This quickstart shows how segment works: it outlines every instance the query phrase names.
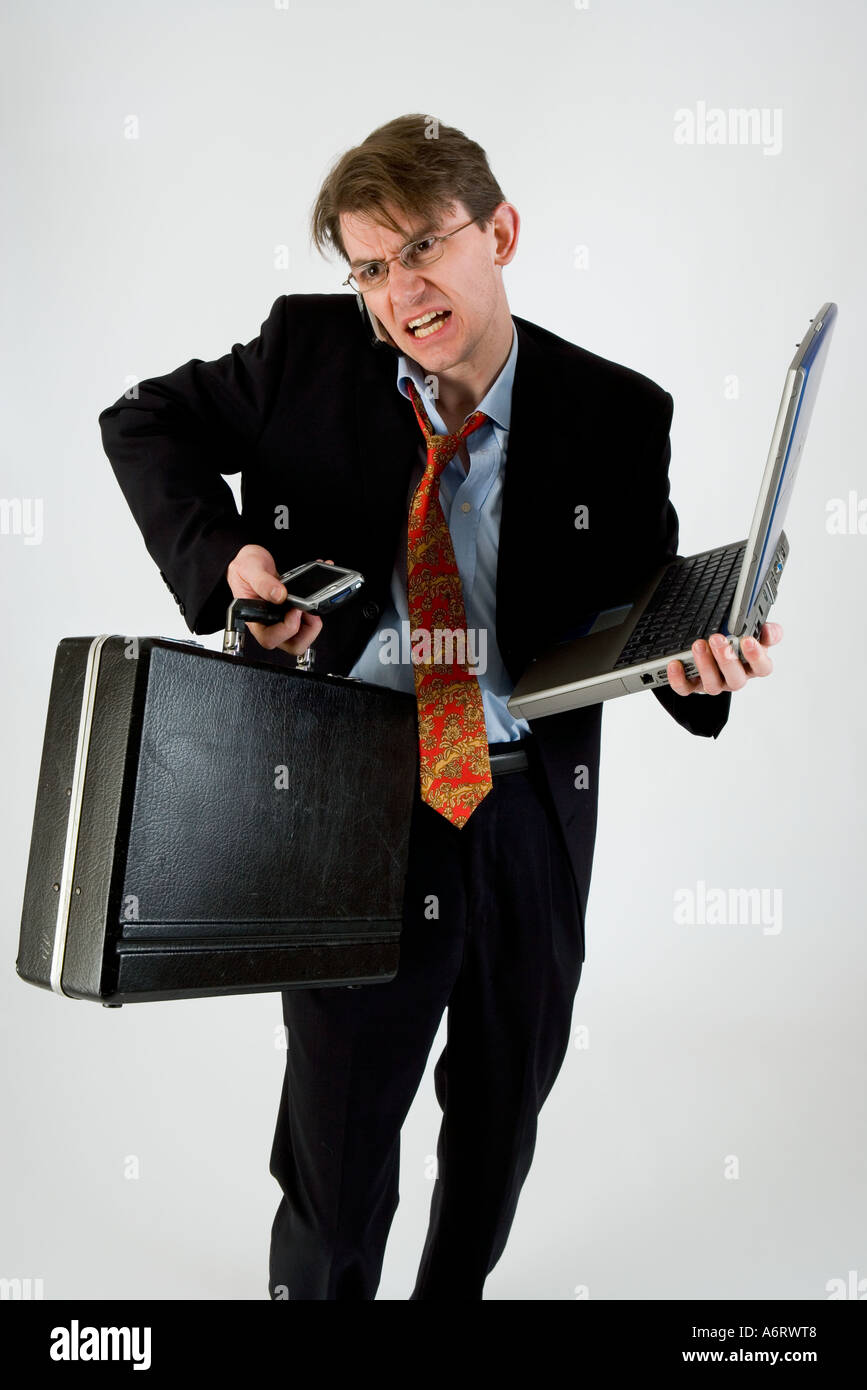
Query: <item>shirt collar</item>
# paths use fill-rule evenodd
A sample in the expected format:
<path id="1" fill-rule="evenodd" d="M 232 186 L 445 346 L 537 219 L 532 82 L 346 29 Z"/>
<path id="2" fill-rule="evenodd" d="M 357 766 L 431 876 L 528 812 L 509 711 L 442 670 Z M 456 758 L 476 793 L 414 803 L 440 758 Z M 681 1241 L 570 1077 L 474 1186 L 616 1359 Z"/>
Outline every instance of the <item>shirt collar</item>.
<path id="1" fill-rule="evenodd" d="M 476 409 L 487 415 L 498 433 L 507 434 L 510 423 L 512 394 L 518 346 L 517 331 L 513 321 L 513 337 L 509 355 L 499 374 Z M 406 381 L 411 378 L 420 394 L 434 429 L 439 433 L 448 433 L 436 407 L 436 402 L 428 396 L 424 373 L 417 361 L 401 353 L 397 365 L 397 386 L 403 396 L 410 399 Z"/>

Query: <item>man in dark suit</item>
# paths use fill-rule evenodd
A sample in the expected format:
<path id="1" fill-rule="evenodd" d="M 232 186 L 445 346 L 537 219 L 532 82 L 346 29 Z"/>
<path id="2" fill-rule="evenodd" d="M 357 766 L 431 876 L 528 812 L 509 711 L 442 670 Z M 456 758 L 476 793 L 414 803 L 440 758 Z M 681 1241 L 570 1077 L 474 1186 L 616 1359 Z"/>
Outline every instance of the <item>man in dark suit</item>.
<path id="1" fill-rule="evenodd" d="M 671 396 L 646 377 L 583 349 L 509 312 L 501 273 L 516 251 L 520 220 L 493 178 L 483 151 L 459 131 L 420 115 L 389 122 L 339 159 L 323 185 L 312 217 L 315 240 L 343 255 L 356 294 L 280 296 L 253 341 L 212 362 L 194 361 L 147 382 L 100 414 L 104 447 L 149 549 L 193 634 L 219 631 L 232 596 L 286 597 L 277 575 L 318 555 L 358 569 L 367 577 L 362 597 L 323 620 L 292 610 L 273 629 L 252 624 L 248 652 L 287 665 L 311 647 L 316 669 L 414 689 L 418 662 L 386 662 L 385 647 L 410 614 L 407 532 L 409 507 L 431 485 L 450 533 L 438 583 L 459 576 L 467 626 L 486 638 L 486 663 L 466 686 L 485 715 L 481 749 L 465 727 L 451 761 L 459 785 L 482 784 L 481 798 L 462 825 L 420 784 L 412 819 L 399 970 L 385 985 L 284 991 L 287 1064 L 270 1166 L 284 1193 L 272 1229 L 269 1293 L 273 1299 L 373 1299 L 397 1203 L 400 1132 L 446 1006 L 449 1037 L 434 1074 L 442 1116 L 430 1225 L 412 1299 L 476 1299 L 504 1247 L 535 1146 L 537 1116 L 564 1059 L 585 949 L 584 924 L 596 826 L 601 705 L 526 722 L 510 715 L 505 701 L 530 660 L 571 628 L 577 614 L 628 599 L 646 572 L 677 553 L 678 521 L 669 499 Z M 688 732 L 717 738 L 728 717 L 731 692 L 772 669 L 766 650 L 782 632 L 770 623 L 748 653 L 749 669 L 703 642 L 694 647 L 695 679 L 674 662 L 656 699 Z M 447 464 L 434 479 L 430 433 L 450 442 Z M 419 694 L 420 774 L 433 750 Z M 242 514 L 221 474 L 242 473 Z"/>

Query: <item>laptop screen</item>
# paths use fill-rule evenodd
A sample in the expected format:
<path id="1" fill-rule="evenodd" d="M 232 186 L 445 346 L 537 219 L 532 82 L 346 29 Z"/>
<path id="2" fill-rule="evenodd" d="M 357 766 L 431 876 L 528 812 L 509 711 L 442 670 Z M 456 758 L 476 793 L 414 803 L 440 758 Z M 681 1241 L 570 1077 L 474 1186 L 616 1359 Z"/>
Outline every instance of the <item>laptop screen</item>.
<path id="1" fill-rule="evenodd" d="M 733 603 L 731 631 L 737 632 L 744 624 L 759 594 L 767 569 L 777 549 L 798 470 L 836 318 L 837 305 L 829 302 L 823 305 L 803 339 L 789 369 L 745 556 L 745 564 Z"/>

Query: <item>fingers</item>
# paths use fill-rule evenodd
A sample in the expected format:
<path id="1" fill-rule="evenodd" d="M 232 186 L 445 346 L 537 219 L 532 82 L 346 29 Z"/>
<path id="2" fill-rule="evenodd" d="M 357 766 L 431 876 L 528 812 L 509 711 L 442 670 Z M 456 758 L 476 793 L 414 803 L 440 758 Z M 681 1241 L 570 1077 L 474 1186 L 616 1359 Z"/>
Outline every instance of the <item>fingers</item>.
<path id="1" fill-rule="evenodd" d="M 271 649 L 296 636 L 300 630 L 302 611 L 296 608 L 292 608 L 287 610 L 282 619 L 279 623 L 267 625 L 254 622 L 248 622 L 247 626 L 259 644 L 266 649 Z"/>
<path id="2" fill-rule="evenodd" d="M 278 604 L 287 598 L 286 588 L 279 579 L 273 560 L 271 569 L 264 565 L 253 569 L 252 573 L 248 573 L 244 576 L 259 597 Z"/>
<path id="3" fill-rule="evenodd" d="M 242 549 L 229 568 L 228 578 L 234 597 L 258 597 L 273 603 L 284 603 L 288 597 L 287 588 L 280 580 L 273 557 L 262 547 L 250 545 Z M 302 655 L 318 636 L 324 623 L 321 617 L 292 606 L 287 609 L 281 621 L 272 625 L 250 622 L 246 625 L 260 647 L 269 650 L 278 648 L 294 655 Z M 334 564 L 333 560 L 318 559 L 318 563 Z"/>
<path id="4" fill-rule="evenodd" d="M 774 645 L 780 642 L 783 636 L 783 629 L 781 625 L 777 623 L 765 623 L 762 628 L 759 638 L 760 643 L 764 646 Z"/>
<path id="5" fill-rule="evenodd" d="M 739 690 L 752 678 L 768 676 L 773 669 L 773 664 L 765 648 L 782 640 L 782 630 L 779 624 L 765 624 L 758 640 L 745 637 L 740 644 L 744 660 L 738 657 L 725 637 L 719 633 L 713 634 L 708 642 L 702 639 L 694 642 L 691 649 L 698 676 L 690 681 L 686 678 L 682 661 L 668 662 L 667 671 L 670 687 L 681 696 L 700 691 L 712 695 Z"/>
<path id="6" fill-rule="evenodd" d="M 698 646 L 702 649 L 701 663 L 697 663 L 707 693 L 717 694 L 725 690 L 739 690 L 745 685 L 748 677 L 741 661 L 726 638 L 721 633 L 713 633 L 709 642 L 694 643 L 693 650 Z"/>
<path id="7" fill-rule="evenodd" d="M 234 597 L 261 598 L 273 602 L 285 601 L 286 589 L 280 582 L 273 556 L 262 546 L 250 544 L 242 547 L 227 569 L 226 577 Z"/>
<path id="8" fill-rule="evenodd" d="M 320 615 L 293 608 L 287 611 L 283 623 L 267 630 L 274 634 L 274 640 L 268 643 L 269 647 L 276 646 L 294 655 L 302 655 L 315 640 L 322 628 L 323 621 Z M 317 557 L 317 562 L 333 565 L 333 560 L 322 561 L 321 557 Z"/>
<path id="9" fill-rule="evenodd" d="M 721 634 L 713 634 L 709 643 L 702 638 L 692 644 L 691 650 L 697 673 L 695 678 L 687 680 L 681 660 L 668 662 L 667 671 L 670 684 L 677 694 L 686 695 L 698 691 L 715 696 L 727 690 L 736 690 L 742 688 L 748 678 L 741 662 Z"/>
<path id="10" fill-rule="evenodd" d="M 687 680 L 682 662 L 678 660 L 667 663 L 667 674 L 671 688 L 680 695 L 689 695 L 701 685 L 699 679 Z"/>
<path id="11" fill-rule="evenodd" d="M 759 642 L 752 638 L 745 638 L 741 644 L 744 655 L 749 665 L 749 675 L 764 677 L 771 673 L 773 666 L 772 660 L 765 650 L 763 642 Z M 779 638 L 771 638 L 770 645 L 781 639 Z M 768 625 L 766 625 L 761 634 L 762 638 Z"/>
<path id="12" fill-rule="evenodd" d="M 781 625 L 776 623 L 765 623 L 757 640 L 750 637 L 742 639 L 740 646 L 743 660 L 736 655 L 726 638 L 721 633 L 714 633 L 708 641 L 701 639 L 693 643 L 691 650 L 697 673 L 696 679 L 687 680 L 682 661 L 670 661 L 667 666 L 669 685 L 679 695 L 685 696 L 698 691 L 713 695 L 728 691 L 740 690 L 751 678 L 768 676 L 773 671 L 773 662 L 765 649 L 782 641 L 783 631 Z"/>
<path id="13" fill-rule="evenodd" d="M 248 623 L 248 628 L 261 647 L 270 650 L 278 647 L 292 654 L 299 655 L 306 651 L 318 635 L 322 627 L 322 619 L 317 615 L 308 613 L 296 608 L 289 608 L 280 623 L 267 626 L 259 623 Z"/>
<path id="14" fill-rule="evenodd" d="M 322 628 L 323 624 L 322 618 L 318 615 L 292 609 L 290 614 L 300 614 L 300 622 L 297 628 L 295 635 L 284 641 L 278 641 L 277 645 L 282 649 L 293 655 L 301 655 L 312 645 Z"/>

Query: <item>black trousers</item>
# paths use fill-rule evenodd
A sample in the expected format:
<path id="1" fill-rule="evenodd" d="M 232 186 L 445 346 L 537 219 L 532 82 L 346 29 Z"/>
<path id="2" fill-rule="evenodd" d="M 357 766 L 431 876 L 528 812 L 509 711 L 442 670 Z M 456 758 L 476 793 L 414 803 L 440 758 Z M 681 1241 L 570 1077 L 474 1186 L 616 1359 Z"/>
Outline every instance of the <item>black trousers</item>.
<path id="1" fill-rule="evenodd" d="M 583 925 L 565 846 L 531 736 L 527 741 L 530 768 L 495 776 L 492 789 L 460 830 L 416 797 L 411 829 L 399 966 L 396 978 L 384 984 L 287 990 L 281 994 L 287 1035 L 286 1070 L 269 1168 L 284 1192 L 272 1226 L 269 1289 L 271 1299 L 372 1300 L 380 1279 L 386 1241 L 399 1200 L 400 1130 L 420 1082 L 444 1009 L 448 1007 L 447 1042 L 435 1066 L 435 1088 L 442 1115 L 428 1233 L 411 1299 L 481 1300 L 485 1280 L 504 1249 L 535 1147 L 538 1113 L 559 1072 L 569 1044 L 573 1002 L 583 963 Z"/>

